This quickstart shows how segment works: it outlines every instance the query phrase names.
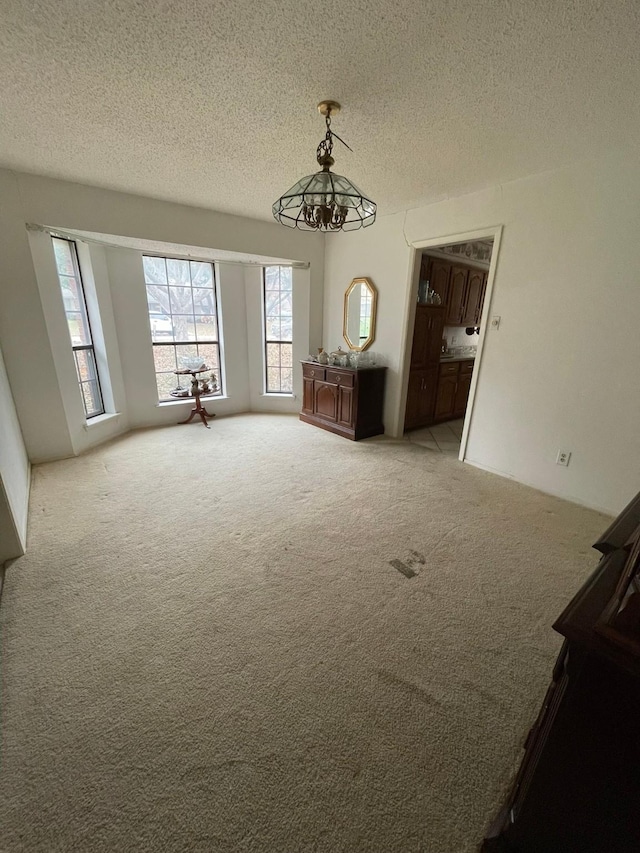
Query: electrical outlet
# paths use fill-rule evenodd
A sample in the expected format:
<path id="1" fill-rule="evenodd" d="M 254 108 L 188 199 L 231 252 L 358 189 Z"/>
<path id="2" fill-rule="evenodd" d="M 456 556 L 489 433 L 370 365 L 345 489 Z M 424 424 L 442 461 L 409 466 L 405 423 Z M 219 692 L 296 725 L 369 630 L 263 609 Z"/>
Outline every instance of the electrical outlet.
<path id="1" fill-rule="evenodd" d="M 501 321 L 501 316 L 499 315 L 495 315 L 491 317 L 491 322 L 490 324 L 491 328 L 497 331 L 499 329 Z"/>
<path id="2" fill-rule="evenodd" d="M 557 454 L 556 464 L 561 466 L 568 467 L 570 460 L 571 456 L 571 452 L 567 451 L 559 450 Z"/>

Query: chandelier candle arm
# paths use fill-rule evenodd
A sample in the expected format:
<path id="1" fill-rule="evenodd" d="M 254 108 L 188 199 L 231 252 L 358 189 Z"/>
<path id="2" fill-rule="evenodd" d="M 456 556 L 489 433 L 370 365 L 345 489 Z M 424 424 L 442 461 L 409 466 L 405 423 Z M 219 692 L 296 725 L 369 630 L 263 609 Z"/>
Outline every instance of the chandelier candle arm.
<path id="1" fill-rule="evenodd" d="M 349 146 L 331 130 L 331 114 L 340 112 L 340 105 L 334 101 L 324 101 L 317 105 L 319 112 L 325 116 L 326 130 L 325 136 L 317 147 L 316 158 L 321 170 L 300 180 L 273 204 L 272 210 L 275 219 L 283 225 L 304 230 L 318 230 L 326 232 L 354 230 L 374 224 L 377 205 L 366 196 L 346 177 L 332 173 L 331 168 L 335 162 L 332 154 L 334 137 L 350 150 Z"/>

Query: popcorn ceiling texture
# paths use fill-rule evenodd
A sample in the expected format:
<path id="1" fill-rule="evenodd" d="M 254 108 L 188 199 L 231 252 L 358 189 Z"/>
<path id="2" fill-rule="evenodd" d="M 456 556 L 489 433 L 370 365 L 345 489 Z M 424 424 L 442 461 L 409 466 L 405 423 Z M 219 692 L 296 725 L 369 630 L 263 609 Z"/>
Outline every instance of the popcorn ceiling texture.
<path id="1" fill-rule="evenodd" d="M 210 431 L 195 425 L 136 432 L 77 458 L 34 467 L 28 553 L 8 567 L 0 612 L 3 663 L 0 816 L 3 853 L 474 853 L 522 755 L 522 743 L 542 701 L 560 643 L 550 624 L 598 562 L 590 546 L 611 519 L 403 441 L 379 439 L 355 444 L 285 416 L 245 415 L 215 420 Z"/>
<path id="2" fill-rule="evenodd" d="M 640 65 L 637 61 L 640 6 L 635 0 L 611 0 L 500 2 L 345 0 L 224 0 L 210 4 L 199 0 L 4 0 L 0 8 L 0 164 L 8 167 L 268 219 L 272 202 L 301 176 L 315 171 L 315 148 L 325 130 L 314 105 L 329 96 L 344 103 L 334 127 L 354 148 L 354 155 L 337 145 L 336 172 L 346 174 L 378 202 L 382 214 L 520 177 L 633 143 L 640 132 Z"/>

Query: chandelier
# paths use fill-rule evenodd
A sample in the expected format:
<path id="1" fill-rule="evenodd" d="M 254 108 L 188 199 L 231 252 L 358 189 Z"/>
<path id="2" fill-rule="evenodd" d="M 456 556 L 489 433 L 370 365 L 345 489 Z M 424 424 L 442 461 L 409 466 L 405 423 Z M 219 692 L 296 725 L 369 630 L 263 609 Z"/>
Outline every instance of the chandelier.
<path id="1" fill-rule="evenodd" d="M 272 210 L 275 219 L 283 225 L 304 230 L 317 230 L 326 232 L 355 230 L 373 224 L 376 217 L 376 204 L 368 198 L 346 177 L 332 173 L 329 169 L 335 164 L 332 155 L 334 137 L 350 150 L 349 146 L 331 130 L 331 115 L 340 112 L 340 104 L 330 99 L 318 104 L 318 111 L 325 116 L 326 134 L 317 149 L 317 162 L 322 167 L 320 171 L 301 179 L 273 204 Z"/>

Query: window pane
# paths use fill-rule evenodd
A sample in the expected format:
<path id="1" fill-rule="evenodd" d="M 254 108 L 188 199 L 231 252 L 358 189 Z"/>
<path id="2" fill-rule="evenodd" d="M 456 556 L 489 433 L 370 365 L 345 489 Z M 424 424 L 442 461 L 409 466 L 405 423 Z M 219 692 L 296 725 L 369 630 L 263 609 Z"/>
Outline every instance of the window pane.
<path id="1" fill-rule="evenodd" d="M 176 369 L 176 365 L 175 346 L 154 346 L 153 349 L 154 359 L 156 372 L 168 371 L 172 371 Z"/>
<path id="2" fill-rule="evenodd" d="M 292 341 L 292 317 L 283 316 L 281 323 L 280 340 L 285 341 Z"/>
<path id="3" fill-rule="evenodd" d="M 164 258 L 144 256 L 143 261 L 145 280 L 146 284 L 156 284 L 167 285 L 166 262 Z"/>
<path id="4" fill-rule="evenodd" d="M 264 272 L 265 290 L 280 290 L 280 267 L 265 267 Z"/>
<path id="5" fill-rule="evenodd" d="M 215 316 L 207 315 L 200 316 L 196 316 L 196 333 L 198 341 L 203 341 L 216 340 L 217 334 L 217 325 Z"/>
<path id="6" fill-rule="evenodd" d="M 191 279 L 194 287 L 213 287 L 212 266 L 210 263 L 195 262 L 191 262 Z"/>
<path id="7" fill-rule="evenodd" d="M 193 315 L 172 315 L 173 330 L 175 341 L 195 341 L 196 337 L 195 332 L 195 323 Z"/>
<path id="8" fill-rule="evenodd" d="M 189 262 L 187 261 L 175 259 L 167 259 L 167 269 L 168 283 L 171 285 L 186 286 L 190 286 L 190 273 Z"/>
<path id="9" fill-rule="evenodd" d="M 280 367 L 280 353 L 281 345 L 277 343 L 267 343 L 266 348 L 267 367 Z"/>
<path id="10" fill-rule="evenodd" d="M 91 351 L 89 350 L 76 350 L 74 352 L 79 383 L 95 379 L 95 377 L 92 372 L 93 364 L 90 357 Z"/>
<path id="11" fill-rule="evenodd" d="M 217 370 L 219 370 L 219 361 L 218 348 L 217 344 L 210 344 L 208 345 L 198 344 L 198 353 L 203 359 L 207 367 Z"/>
<path id="12" fill-rule="evenodd" d="M 74 271 L 72 254 L 69 242 L 62 240 L 55 240 L 54 238 L 53 243 L 58 275 L 74 275 Z"/>
<path id="13" fill-rule="evenodd" d="M 203 314 L 214 315 L 216 312 L 214 293 L 213 289 L 195 288 L 193 290 L 193 297 L 194 309 L 196 314 Z"/>
<path id="14" fill-rule="evenodd" d="M 147 285 L 146 288 L 147 293 L 148 309 L 150 313 L 161 314 L 168 314 L 170 310 L 169 288 L 157 285 Z"/>
<path id="15" fill-rule="evenodd" d="M 150 314 L 150 325 L 153 341 L 173 341 L 173 325 L 170 316 L 163 314 Z"/>
<path id="16" fill-rule="evenodd" d="M 170 391 L 174 390 L 177 386 L 177 378 L 175 375 L 168 373 L 156 373 L 156 380 L 159 400 L 171 400 Z M 188 383 L 181 386 L 187 388 L 188 387 Z"/>
<path id="17" fill-rule="evenodd" d="M 280 321 L 279 317 L 266 317 L 266 339 L 269 341 L 277 341 L 281 339 L 281 334 Z"/>
<path id="18" fill-rule="evenodd" d="M 267 392 L 276 393 L 280 391 L 280 369 L 272 367 L 267 367 Z"/>
<path id="19" fill-rule="evenodd" d="M 98 400 L 97 386 L 95 382 L 86 382 L 81 385 L 86 416 L 90 417 L 100 413 L 100 407 Z"/>
<path id="20" fill-rule="evenodd" d="M 280 391 L 283 393 L 292 393 L 293 389 L 293 372 L 292 368 L 282 368 L 281 373 L 281 384 Z"/>
<path id="21" fill-rule="evenodd" d="M 183 369 L 185 366 L 184 359 L 190 357 L 194 357 L 198 355 L 196 344 L 176 345 L 175 349 L 176 353 L 176 360 L 178 369 Z"/>
<path id="22" fill-rule="evenodd" d="M 286 291 L 292 291 L 292 267 L 280 267 L 280 286 L 281 290 Z"/>
<path id="23" fill-rule="evenodd" d="M 293 355 L 292 344 L 284 343 L 280 345 L 280 351 L 281 367 L 293 367 Z"/>
<path id="24" fill-rule="evenodd" d="M 181 287 L 169 286 L 170 302 L 170 309 L 172 314 L 193 314 L 194 310 L 193 305 L 193 300 L 191 288 L 187 287 Z"/>

